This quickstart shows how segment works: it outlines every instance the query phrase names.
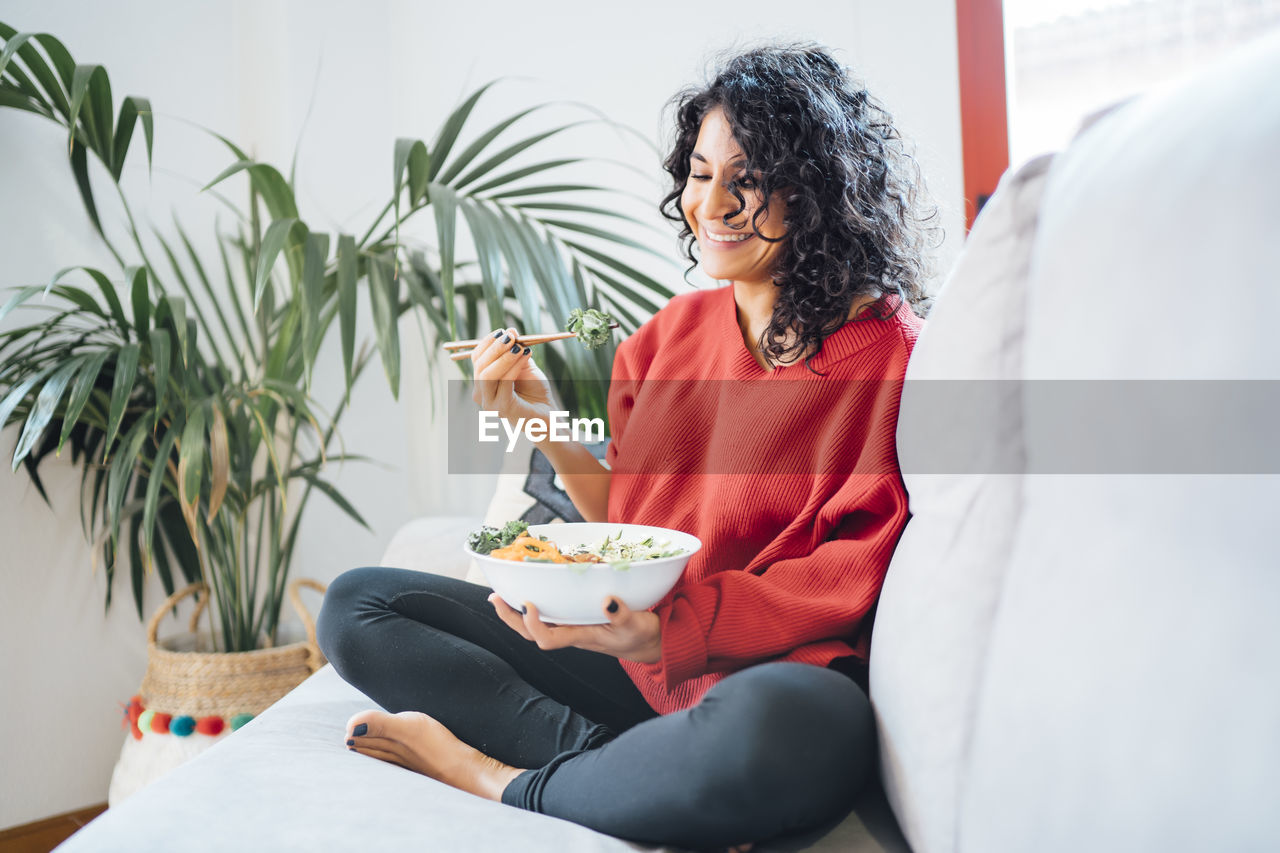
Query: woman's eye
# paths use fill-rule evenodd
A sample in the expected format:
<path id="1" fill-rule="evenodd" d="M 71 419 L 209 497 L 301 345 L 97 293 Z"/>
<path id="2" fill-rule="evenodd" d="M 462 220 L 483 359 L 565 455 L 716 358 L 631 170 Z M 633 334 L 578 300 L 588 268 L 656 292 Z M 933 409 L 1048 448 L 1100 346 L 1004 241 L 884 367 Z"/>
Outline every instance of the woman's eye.
<path id="1" fill-rule="evenodd" d="M 705 181 L 710 179 L 711 175 L 699 174 L 690 174 L 689 179 L 699 181 Z"/>

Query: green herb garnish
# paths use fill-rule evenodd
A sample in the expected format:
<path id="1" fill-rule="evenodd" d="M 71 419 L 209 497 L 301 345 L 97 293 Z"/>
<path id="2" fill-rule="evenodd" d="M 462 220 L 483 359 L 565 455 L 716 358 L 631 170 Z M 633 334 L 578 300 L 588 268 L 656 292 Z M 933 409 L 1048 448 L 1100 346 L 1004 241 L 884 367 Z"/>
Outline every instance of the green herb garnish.
<path id="1" fill-rule="evenodd" d="M 578 308 L 572 310 L 566 325 L 566 330 L 575 334 L 583 345 L 590 350 L 596 349 L 608 342 L 610 335 L 610 326 L 614 321 L 611 316 L 593 308 L 585 309 Z"/>
<path id="2" fill-rule="evenodd" d="M 598 556 L 605 557 L 609 545 L 613 538 L 606 534 L 606 536 L 601 545 L 598 551 Z M 617 537 L 620 541 L 623 532 L 620 529 Z"/>

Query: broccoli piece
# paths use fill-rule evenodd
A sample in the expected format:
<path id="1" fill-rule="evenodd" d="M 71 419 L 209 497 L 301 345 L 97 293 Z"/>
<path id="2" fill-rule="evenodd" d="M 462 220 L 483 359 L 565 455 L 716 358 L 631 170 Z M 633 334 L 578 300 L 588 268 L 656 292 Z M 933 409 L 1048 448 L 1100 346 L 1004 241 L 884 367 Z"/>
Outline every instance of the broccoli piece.
<path id="1" fill-rule="evenodd" d="M 604 345 L 610 338 L 610 324 L 614 322 L 613 318 L 609 315 L 596 309 L 584 309 L 578 308 L 571 311 L 567 325 L 566 330 L 574 333 L 587 349 L 592 350 Z"/>

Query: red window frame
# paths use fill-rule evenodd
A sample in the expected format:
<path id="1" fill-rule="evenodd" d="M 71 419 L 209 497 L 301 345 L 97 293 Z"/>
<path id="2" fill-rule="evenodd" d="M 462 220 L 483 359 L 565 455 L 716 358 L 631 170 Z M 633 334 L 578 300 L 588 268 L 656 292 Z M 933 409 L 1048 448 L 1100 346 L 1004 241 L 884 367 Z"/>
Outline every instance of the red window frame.
<path id="1" fill-rule="evenodd" d="M 978 211 L 994 191 L 1001 176 L 1009 166 L 1009 144 L 1003 15 L 1002 0 L 956 0 L 956 15 L 966 230 L 971 228 Z"/>

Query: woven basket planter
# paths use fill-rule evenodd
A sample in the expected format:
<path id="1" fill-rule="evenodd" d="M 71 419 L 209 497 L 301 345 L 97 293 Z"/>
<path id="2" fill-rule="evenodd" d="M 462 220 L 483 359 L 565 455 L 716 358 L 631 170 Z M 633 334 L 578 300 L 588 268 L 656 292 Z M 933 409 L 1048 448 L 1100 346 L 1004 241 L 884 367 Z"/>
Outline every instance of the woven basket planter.
<path id="1" fill-rule="evenodd" d="M 147 625 L 148 663 L 138 696 L 132 698 L 127 709 L 130 729 L 112 777 L 108 801 L 114 804 L 229 734 L 278 700 L 326 663 L 316 643 L 314 620 L 300 599 L 301 586 L 323 593 L 326 587 L 312 580 L 298 579 L 289 584 L 288 595 L 306 630 L 305 640 L 246 652 L 218 653 L 178 650 L 184 646 L 196 647 L 196 627 L 208 601 L 207 588 L 199 582 L 173 594 L 159 607 Z M 164 615 L 185 598 L 203 592 L 190 619 L 190 633 L 160 641 L 157 634 Z"/>
<path id="2" fill-rule="evenodd" d="M 233 653 L 208 653 L 176 651 L 161 647 L 157 638 L 159 624 L 170 609 L 185 597 L 205 590 L 204 584 L 194 584 L 170 597 L 154 614 L 148 626 L 148 666 L 140 690 L 142 706 L 160 713 L 201 717 L 216 715 L 229 719 L 241 714 L 258 714 L 323 665 L 324 659 L 315 641 L 314 620 L 300 601 L 299 586 L 307 586 L 323 593 L 325 588 L 314 581 L 299 579 L 289 585 L 289 597 L 307 629 L 307 640 L 276 647 Z M 192 616 L 190 629 L 193 634 L 208 599 L 206 594 L 200 600 Z"/>

